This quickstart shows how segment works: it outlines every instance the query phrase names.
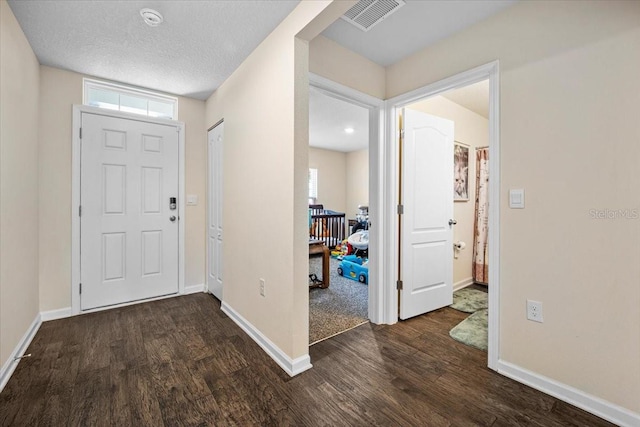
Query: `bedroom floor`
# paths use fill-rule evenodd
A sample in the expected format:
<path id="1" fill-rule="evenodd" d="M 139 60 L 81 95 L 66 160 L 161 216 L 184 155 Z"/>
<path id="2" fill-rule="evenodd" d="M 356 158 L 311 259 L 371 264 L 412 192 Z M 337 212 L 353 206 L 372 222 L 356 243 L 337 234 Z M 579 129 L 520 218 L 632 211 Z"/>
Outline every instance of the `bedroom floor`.
<path id="1" fill-rule="evenodd" d="M 341 262 L 331 257 L 330 262 L 330 287 L 324 288 L 309 289 L 309 344 L 314 344 L 322 340 L 343 332 L 368 321 L 368 285 L 338 275 L 337 269 Z M 321 277 L 321 257 L 311 257 L 309 263 L 310 273 L 314 273 Z"/>

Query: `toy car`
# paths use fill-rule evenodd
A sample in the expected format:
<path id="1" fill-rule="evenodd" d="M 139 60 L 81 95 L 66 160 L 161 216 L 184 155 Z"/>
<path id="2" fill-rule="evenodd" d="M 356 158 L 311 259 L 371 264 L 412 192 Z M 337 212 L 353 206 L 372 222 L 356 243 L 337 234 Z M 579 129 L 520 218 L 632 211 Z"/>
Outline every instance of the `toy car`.
<path id="1" fill-rule="evenodd" d="M 337 269 L 338 274 L 352 280 L 356 280 L 367 285 L 368 281 L 368 261 L 354 255 L 349 255 L 344 257 Z"/>

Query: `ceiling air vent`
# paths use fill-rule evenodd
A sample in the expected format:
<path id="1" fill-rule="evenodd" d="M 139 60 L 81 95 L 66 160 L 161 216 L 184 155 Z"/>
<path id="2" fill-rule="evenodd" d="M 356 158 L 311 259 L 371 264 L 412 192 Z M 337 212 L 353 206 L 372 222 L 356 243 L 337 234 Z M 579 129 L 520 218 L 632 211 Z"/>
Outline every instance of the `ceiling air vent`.
<path id="1" fill-rule="evenodd" d="M 404 0 L 361 0 L 346 12 L 341 18 L 355 26 L 361 30 L 367 32 L 377 24 L 406 4 Z"/>

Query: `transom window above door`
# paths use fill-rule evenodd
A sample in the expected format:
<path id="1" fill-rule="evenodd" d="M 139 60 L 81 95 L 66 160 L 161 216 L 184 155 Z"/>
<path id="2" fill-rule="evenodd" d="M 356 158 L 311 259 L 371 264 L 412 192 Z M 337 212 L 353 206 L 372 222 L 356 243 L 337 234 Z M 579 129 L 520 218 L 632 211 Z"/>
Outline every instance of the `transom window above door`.
<path id="1" fill-rule="evenodd" d="M 83 103 L 89 106 L 143 115 L 148 117 L 178 120 L 178 100 L 177 98 L 135 88 L 85 78 L 83 86 Z"/>

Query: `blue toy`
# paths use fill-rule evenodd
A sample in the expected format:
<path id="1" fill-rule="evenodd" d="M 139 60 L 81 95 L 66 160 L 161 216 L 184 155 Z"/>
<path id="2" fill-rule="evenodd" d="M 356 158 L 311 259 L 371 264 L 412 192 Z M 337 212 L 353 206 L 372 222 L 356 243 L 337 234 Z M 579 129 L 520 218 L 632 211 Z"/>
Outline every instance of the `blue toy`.
<path id="1" fill-rule="evenodd" d="M 338 274 L 347 278 L 358 281 L 361 283 L 368 284 L 368 261 L 354 255 L 348 255 L 343 257 L 342 261 L 337 269 Z"/>

